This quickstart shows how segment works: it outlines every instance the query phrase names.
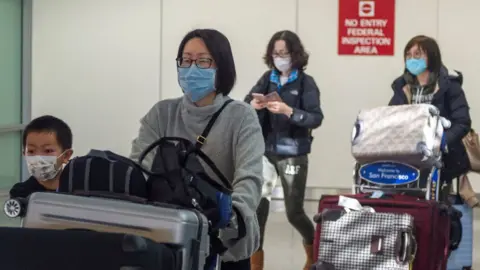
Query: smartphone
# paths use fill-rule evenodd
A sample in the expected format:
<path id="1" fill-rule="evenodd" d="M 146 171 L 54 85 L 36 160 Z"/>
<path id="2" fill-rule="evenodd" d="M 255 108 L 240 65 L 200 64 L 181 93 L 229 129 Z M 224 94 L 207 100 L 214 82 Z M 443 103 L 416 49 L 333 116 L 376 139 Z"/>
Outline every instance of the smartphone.
<path id="1" fill-rule="evenodd" d="M 256 93 L 252 93 L 252 97 L 262 103 L 267 102 L 266 98 L 267 97 L 262 94 Z"/>
<path id="2" fill-rule="evenodd" d="M 269 102 L 273 102 L 277 101 L 278 102 L 282 102 L 282 100 L 278 93 L 279 92 L 272 92 L 265 96 L 266 101 Z"/>

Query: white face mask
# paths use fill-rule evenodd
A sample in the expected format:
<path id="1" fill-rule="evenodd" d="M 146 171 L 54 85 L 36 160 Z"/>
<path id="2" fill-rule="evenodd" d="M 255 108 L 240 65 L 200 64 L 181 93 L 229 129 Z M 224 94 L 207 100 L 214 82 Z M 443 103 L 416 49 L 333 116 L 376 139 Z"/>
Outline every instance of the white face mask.
<path id="1" fill-rule="evenodd" d="M 277 57 L 276 57 L 272 60 L 274 60 L 274 64 L 277 69 L 281 72 L 287 72 L 291 67 L 291 58 L 289 57 L 285 58 Z"/>
<path id="2" fill-rule="evenodd" d="M 30 174 L 40 181 L 46 181 L 55 178 L 62 169 L 62 166 L 56 169 L 56 164 L 59 157 L 63 156 L 63 152 L 60 156 L 25 156 L 26 161 L 28 170 Z"/>

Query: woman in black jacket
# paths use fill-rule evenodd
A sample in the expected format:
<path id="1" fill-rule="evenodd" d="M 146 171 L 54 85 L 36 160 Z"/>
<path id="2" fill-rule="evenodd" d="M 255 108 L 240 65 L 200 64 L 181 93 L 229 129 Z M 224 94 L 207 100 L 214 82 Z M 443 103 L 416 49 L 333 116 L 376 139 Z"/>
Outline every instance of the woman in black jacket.
<path id="1" fill-rule="evenodd" d="M 312 139 L 311 130 L 320 126 L 323 119 L 323 115 L 320 105 L 320 92 L 313 78 L 304 72 L 308 62 L 308 56 L 298 36 L 290 31 L 281 31 L 274 34 L 268 45 L 264 60 L 269 69 L 259 80 L 244 100 L 251 104 L 257 111 L 264 135 L 266 151 L 265 155 L 275 167 L 280 178 L 283 187 L 287 218 L 303 237 L 307 260 L 304 269 L 308 269 L 313 262 L 313 254 L 314 226 L 305 213 L 303 205 L 308 166 L 308 155 L 311 150 Z M 269 201 L 263 197 L 258 208 L 257 213 L 260 225 L 261 240 L 259 250 L 251 257 L 251 264 L 252 270 L 263 270 L 263 241 L 269 209 Z M 262 98 L 271 93 L 278 94 L 277 99 L 266 101 Z"/>
<path id="2" fill-rule="evenodd" d="M 444 167 L 442 168 L 441 179 L 443 183 L 450 183 L 451 180 L 467 172 L 470 167 L 469 161 L 462 139 L 471 129 L 471 120 L 469 112 L 469 107 L 462 86 L 463 78 L 461 72 L 448 70 L 443 64 L 439 47 L 436 41 L 432 38 L 421 35 L 413 38 L 408 42 L 404 50 L 405 66 L 404 74 L 393 82 L 392 87 L 394 94 L 390 101 L 389 105 L 415 104 L 426 103 L 434 105 L 440 110 L 440 115 L 451 121 L 451 127 L 445 131 L 446 140 L 448 149 L 448 154 L 444 155 Z"/>

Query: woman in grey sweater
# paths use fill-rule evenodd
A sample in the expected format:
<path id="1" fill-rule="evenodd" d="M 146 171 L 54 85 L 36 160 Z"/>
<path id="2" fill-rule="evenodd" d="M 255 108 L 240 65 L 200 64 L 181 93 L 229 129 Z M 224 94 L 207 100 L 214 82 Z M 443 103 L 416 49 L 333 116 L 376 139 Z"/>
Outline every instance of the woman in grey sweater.
<path id="1" fill-rule="evenodd" d="M 135 160 L 146 147 L 161 137 L 168 136 L 182 137 L 195 142 L 206 126 L 212 115 L 229 99 L 228 95 L 235 84 L 236 74 L 234 60 L 228 39 L 219 31 L 208 29 L 197 29 L 187 34 L 180 44 L 177 56 L 178 81 L 184 95 L 179 98 L 159 101 L 141 120 L 141 125 L 138 137 L 134 140 L 130 157 Z M 232 203 L 240 215 L 232 217 L 229 227 L 221 232 L 221 240 L 228 249 L 222 258 L 221 269 L 250 269 L 249 258 L 259 246 L 259 227 L 256 215 L 256 209 L 260 201 L 262 181 L 262 157 L 265 150 L 261 129 L 255 111 L 247 104 L 240 101 L 233 101 L 225 107 L 215 123 L 202 147 L 203 151 L 209 156 L 224 175 L 232 181 L 233 188 Z M 245 226 L 246 236 L 236 241 L 238 234 L 236 229 L 240 223 Z M 146 166 L 151 166 L 154 152 L 143 161 Z M 212 179 L 217 176 L 206 169 Z"/>

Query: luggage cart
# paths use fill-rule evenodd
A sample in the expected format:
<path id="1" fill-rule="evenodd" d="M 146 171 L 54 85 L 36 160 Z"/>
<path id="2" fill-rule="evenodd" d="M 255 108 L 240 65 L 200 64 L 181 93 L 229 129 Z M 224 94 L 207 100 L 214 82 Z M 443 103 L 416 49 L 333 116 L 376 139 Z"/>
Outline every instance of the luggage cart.
<path id="1" fill-rule="evenodd" d="M 448 254 L 447 270 L 467 270 L 471 269 L 473 254 L 473 250 L 472 209 L 463 203 L 459 203 L 458 187 L 459 179 L 456 179 L 457 187 L 457 194 L 450 194 L 451 186 L 440 182 L 441 170 L 441 166 L 434 166 L 430 168 L 417 168 L 408 164 L 401 163 L 394 161 L 379 161 L 366 164 L 361 164 L 355 163 L 353 174 L 353 186 L 352 190 L 354 194 L 368 193 L 395 194 L 405 194 L 414 196 L 420 199 L 439 201 L 448 203 L 460 213 L 461 223 L 456 225 L 460 227 L 459 242 L 450 244 L 458 246 Z"/>
<path id="2" fill-rule="evenodd" d="M 352 131 L 352 155 L 357 158 L 354 167 L 352 192 L 356 194 L 363 193 L 371 193 L 375 191 L 386 193 L 404 193 L 411 194 L 423 199 L 437 201 L 441 200 L 440 193 L 442 186 L 440 182 L 440 176 L 442 164 L 442 156 L 447 150 L 443 129 L 451 127 L 451 122 L 440 116 L 438 109 L 430 105 L 406 105 L 404 106 L 386 106 L 360 112 Z M 416 119 L 418 127 L 423 130 L 423 139 L 417 134 L 412 137 L 421 140 L 416 143 L 416 147 L 412 147 L 408 134 L 404 134 L 408 139 L 398 138 L 397 132 L 403 132 L 410 128 L 392 125 L 389 129 L 388 123 L 394 120 L 393 114 L 405 113 L 406 117 L 402 118 L 402 125 L 409 125 L 411 120 L 407 119 Z M 398 139 L 403 142 L 390 149 L 387 143 Z M 379 122 L 379 114 L 385 114 L 390 121 L 384 119 L 385 123 Z M 375 151 L 367 151 L 365 147 L 374 147 Z M 380 136 L 382 142 L 377 142 L 376 136 Z M 363 152 L 369 154 L 358 154 Z M 407 143 L 403 149 L 405 142 Z"/>

